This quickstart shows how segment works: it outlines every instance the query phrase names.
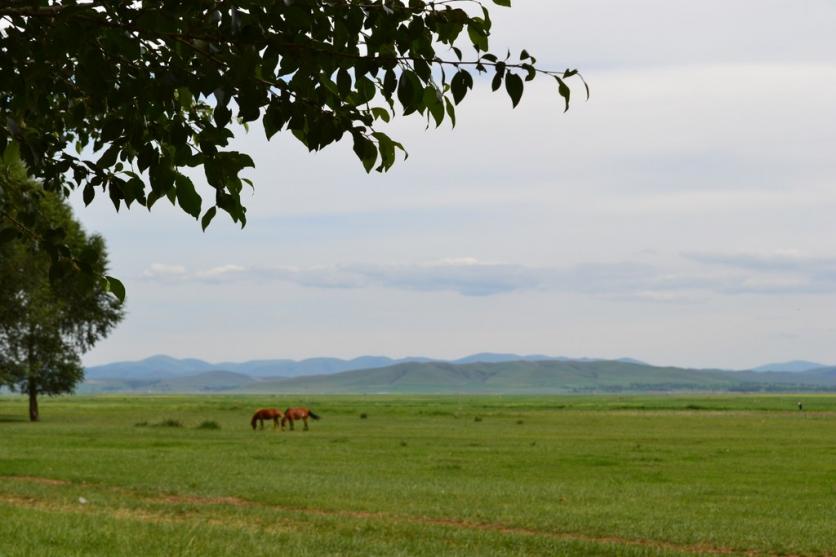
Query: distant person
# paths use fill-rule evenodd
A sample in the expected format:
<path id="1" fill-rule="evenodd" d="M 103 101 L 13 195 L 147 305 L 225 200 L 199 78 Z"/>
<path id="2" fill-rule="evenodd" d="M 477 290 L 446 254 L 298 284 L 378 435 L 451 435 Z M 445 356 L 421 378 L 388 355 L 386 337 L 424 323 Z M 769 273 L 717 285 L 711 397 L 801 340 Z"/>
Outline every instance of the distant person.
<path id="1" fill-rule="evenodd" d="M 799 401 L 797 404 L 799 412 L 803 410 L 803 406 L 802 402 Z"/>

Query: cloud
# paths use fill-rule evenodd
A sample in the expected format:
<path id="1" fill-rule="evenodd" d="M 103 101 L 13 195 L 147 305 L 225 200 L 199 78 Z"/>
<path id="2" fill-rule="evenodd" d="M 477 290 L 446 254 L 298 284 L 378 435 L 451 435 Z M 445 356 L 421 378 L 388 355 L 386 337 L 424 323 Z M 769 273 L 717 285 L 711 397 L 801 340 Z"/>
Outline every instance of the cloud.
<path id="1" fill-rule="evenodd" d="M 230 264 L 211 268 L 204 271 L 200 271 L 194 274 L 194 278 L 212 281 L 216 281 L 245 272 L 247 268 L 237 265 Z"/>
<path id="2" fill-rule="evenodd" d="M 166 281 L 177 280 L 187 278 L 187 271 L 185 267 L 181 265 L 170 265 L 158 263 L 153 263 L 141 274 L 144 278 L 161 281 Z"/>
<path id="3" fill-rule="evenodd" d="M 582 264 L 563 268 L 526 266 L 518 264 L 482 262 L 474 258 L 448 258 L 426 262 L 399 264 L 354 263 L 322 266 L 300 267 L 261 266 L 247 267 L 229 264 L 201 271 L 189 272 L 182 266 L 154 264 L 142 274 L 144 278 L 164 283 L 192 281 L 211 282 L 251 280 L 256 281 L 279 281 L 309 288 L 338 289 L 355 289 L 376 287 L 406 291 L 429 292 L 454 292 L 464 296 L 489 296 L 521 291 L 542 290 L 571 292 L 599 296 L 628 296 L 658 301 L 672 301 L 681 297 L 670 294 L 675 291 L 694 287 L 691 281 L 675 281 L 651 265 L 627 262 Z"/>
<path id="4" fill-rule="evenodd" d="M 254 269 L 254 274 L 288 281 L 305 287 L 334 288 L 362 288 L 375 286 L 395 289 L 430 292 L 449 291 L 468 296 L 485 296 L 537 288 L 547 284 L 551 270 L 511 264 L 500 264 L 482 263 L 472 258 L 448 259 L 416 264 L 367 264 L 357 263 L 340 265 L 313 267 L 305 269 L 293 268 L 278 268 Z"/>
<path id="5" fill-rule="evenodd" d="M 688 269 L 679 262 L 667 266 L 637 262 L 595 262 L 555 267 L 541 267 L 507 263 L 484 262 L 474 258 L 449 258 L 423 262 L 395 264 L 351 263 L 302 267 L 224 265 L 193 272 L 179 265 L 152 264 L 143 274 L 144 279 L 167 283 L 189 281 L 215 283 L 235 281 L 284 282 L 308 288 L 341 289 L 385 288 L 394 290 L 424 292 L 453 292 L 465 296 L 490 296 L 525 291 L 550 291 L 585 295 L 623 301 L 677 303 L 689 303 L 704 299 L 707 295 L 776 294 L 804 294 L 836 292 L 836 257 L 811 257 L 792 250 L 764 253 L 685 253 L 682 258 L 699 266 Z"/>
<path id="6" fill-rule="evenodd" d="M 795 250 L 774 250 L 757 252 L 697 252 L 683 254 L 687 259 L 705 265 L 726 269 L 728 273 L 727 285 L 720 291 L 731 294 L 744 293 L 777 294 L 807 294 L 836 292 L 836 257 L 807 255 Z"/>
<path id="7" fill-rule="evenodd" d="M 693 252 L 683 254 L 687 259 L 702 263 L 737 268 L 767 271 L 831 271 L 836 270 L 836 257 L 807 256 L 796 250 L 777 250 L 770 252 Z"/>

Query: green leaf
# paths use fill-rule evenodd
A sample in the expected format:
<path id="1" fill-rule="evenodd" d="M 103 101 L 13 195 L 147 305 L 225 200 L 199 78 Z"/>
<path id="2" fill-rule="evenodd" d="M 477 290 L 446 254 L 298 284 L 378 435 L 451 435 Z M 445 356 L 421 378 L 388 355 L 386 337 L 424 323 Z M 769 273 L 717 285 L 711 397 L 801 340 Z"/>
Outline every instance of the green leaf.
<path id="1" fill-rule="evenodd" d="M 282 109 L 285 108 L 277 101 L 271 102 L 266 110 L 262 121 L 265 135 L 268 140 L 283 128 L 287 122 L 288 118 L 288 112 Z"/>
<path id="2" fill-rule="evenodd" d="M 372 107 L 371 110 L 372 115 L 377 119 L 380 119 L 387 123 L 390 122 L 391 115 L 385 108 L 379 107 Z"/>
<path id="3" fill-rule="evenodd" d="M 193 96 L 190 90 L 186 87 L 178 87 L 177 92 L 178 100 L 182 109 L 187 110 L 191 108 L 193 104 Z"/>
<path id="4" fill-rule="evenodd" d="M 126 289 L 121 281 L 111 276 L 105 276 L 105 280 L 107 281 L 107 287 L 108 291 L 115 295 L 120 302 L 124 303 L 126 296 Z"/>
<path id="5" fill-rule="evenodd" d="M 16 141 L 11 141 L 13 142 L 8 143 L 3 151 L 3 162 L 7 165 L 12 165 L 20 161 L 20 151 L 19 146 Z"/>
<path id="6" fill-rule="evenodd" d="M 503 75 L 501 73 L 497 72 L 496 72 L 493 78 L 491 83 L 491 87 L 492 91 L 497 91 L 500 87 L 502 83 L 502 79 Z"/>
<path id="7" fill-rule="evenodd" d="M 340 68 L 337 73 L 337 82 L 336 80 L 339 95 L 345 97 L 349 95 L 351 91 L 352 87 L 352 82 L 351 77 L 348 71 L 344 68 Z"/>
<path id="8" fill-rule="evenodd" d="M 395 163 L 395 143 L 385 134 L 381 132 L 373 132 L 372 136 L 378 140 L 378 149 L 380 154 L 381 162 L 377 169 L 377 170 L 382 172 L 389 169 Z"/>
<path id="9" fill-rule="evenodd" d="M 423 89 L 417 76 L 412 71 L 406 71 L 401 74 L 399 81 L 397 92 L 398 98 L 404 109 L 404 114 L 408 114 L 417 110 L 420 101 L 423 95 Z"/>
<path id="10" fill-rule="evenodd" d="M 523 80 L 519 75 L 509 72 L 505 78 L 505 84 L 506 90 L 512 101 L 512 106 L 516 108 L 522 96 L 524 88 Z"/>
<path id="11" fill-rule="evenodd" d="M 201 225 L 204 232 L 208 227 L 212 220 L 216 214 L 216 207 L 213 206 L 209 209 L 205 213 L 201 220 Z"/>
<path id="12" fill-rule="evenodd" d="M 451 122 L 452 127 L 455 128 L 456 124 L 456 116 L 454 104 L 448 98 L 444 97 L 445 108 L 448 116 Z"/>
<path id="13" fill-rule="evenodd" d="M 571 92 L 570 89 L 560 77 L 554 76 L 558 84 L 558 91 L 560 95 L 564 98 L 565 102 L 565 108 L 564 112 L 568 111 Z"/>
<path id="14" fill-rule="evenodd" d="M 373 169 L 377 159 L 377 149 L 373 142 L 359 133 L 353 133 L 354 143 L 353 149 L 355 153 L 361 161 L 366 171 L 369 172 Z"/>
<path id="15" fill-rule="evenodd" d="M 445 111 L 443 103 L 437 90 L 432 86 L 427 86 L 424 91 L 423 103 L 427 108 L 435 121 L 437 127 L 442 123 Z"/>
<path id="16" fill-rule="evenodd" d="M 176 193 L 176 200 L 184 211 L 195 218 L 199 218 L 201 210 L 202 200 L 200 196 L 196 191 L 192 180 L 186 176 L 178 173 L 175 177 Z"/>
<path id="17" fill-rule="evenodd" d="M 453 77 L 450 84 L 452 94 L 455 103 L 458 104 L 463 100 L 468 90 L 473 87 L 473 79 L 468 71 L 461 69 Z"/>
<path id="18" fill-rule="evenodd" d="M 95 196 L 95 190 L 92 184 L 88 183 L 84 188 L 82 193 L 84 205 L 88 207 L 93 200 Z"/>
<path id="19" fill-rule="evenodd" d="M 488 40 L 487 35 L 479 19 L 477 17 L 470 20 L 467 27 L 468 34 L 474 46 L 479 50 L 484 51 L 488 51 Z"/>

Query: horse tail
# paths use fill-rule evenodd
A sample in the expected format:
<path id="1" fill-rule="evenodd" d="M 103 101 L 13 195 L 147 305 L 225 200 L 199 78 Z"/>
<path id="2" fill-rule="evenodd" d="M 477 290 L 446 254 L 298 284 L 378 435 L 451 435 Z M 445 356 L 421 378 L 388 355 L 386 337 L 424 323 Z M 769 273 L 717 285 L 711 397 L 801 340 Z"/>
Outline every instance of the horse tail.
<path id="1" fill-rule="evenodd" d="M 256 429 L 256 425 L 259 413 L 260 412 L 256 412 L 253 416 L 251 420 L 251 425 L 254 431 Z"/>
<path id="2" fill-rule="evenodd" d="M 320 416 L 319 416 L 312 411 L 309 410 L 308 413 L 311 418 L 315 420 L 319 420 L 320 418 Z"/>

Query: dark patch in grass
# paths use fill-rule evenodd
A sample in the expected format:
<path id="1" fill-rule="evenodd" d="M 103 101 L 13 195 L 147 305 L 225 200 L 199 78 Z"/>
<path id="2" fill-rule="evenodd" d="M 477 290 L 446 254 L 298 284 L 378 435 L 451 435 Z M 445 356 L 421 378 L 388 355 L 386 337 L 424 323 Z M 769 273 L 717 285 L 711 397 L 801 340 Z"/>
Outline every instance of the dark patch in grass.
<path id="1" fill-rule="evenodd" d="M 454 411 L 434 410 L 419 410 L 418 413 L 419 415 L 430 416 L 455 416 Z"/>
<path id="2" fill-rule="evenodd" d="M 525 422 L 521 419 L 517 419 L 519 420 L 516 420 L 516 424 L 519 425 L 523 425 L 524 423 Z"/>
<path id="3" fill-rule="evenodd" d="M 708 407 L 694 404 L 689 404 L 685 406 L 686 411 L 687 410 L 709 410 L 709 408 Z"/>
<path id="4" fill-rule="evenodd" d="M 142 421 L 134 424 L 134 427 L 146 427 L 149 425 L 147 421 Z"/>
<path id="5" fill-rule="evenodd" d="M 197 429 L 208 430 L 218 430 L 222 428 L 217 422 L 208 420 L 203 422 L 197 426 Z"/>
<path id="6" fill-rule="evenodd" d="M 402 447 L 406 447 L 407 446 L 407 442 L 402 440 L 400 443 L 401 448 Z"/>
<path id="7" fill-rule="evenodd" d="M 458 471 L 463 469 L 462 465 L 457 463 L 442 463 L 432 467 L 433 470 L 446 471 Z"/>
<path id="8" fill-rule="evenodd" d="M 349 438 L 345 437 L 340 437 L 342 438 L 336 438 L 331 440 L 330 442 L 333 443 L 347 443 L 349 442 Z"/>
<path id="9" fill-rule="evenodd" d="M 180 428 L 184 425 L 178 420 L 171 419 L 167 419 L 153 425 L 156 427 L 161 427 Z"/>
<path id="10" fill-rule="evenodd" d="M 587 466 L 602 467 L 616 466 L 621 463 L 611 460 L 605 459 L 592 459 L 586 462 Z"/>
<path id="11" fill-rule="evenodd" d="M 366 419 L 368 418 L 368 414 L 364 412 L 365 413 L 361 413 L 359 417 L 361 418 L 359 419 Z"/>
<path id="12" fill-rule="evenodd" d="M 482 417 L 480 416 L 475 416 L 474 418 L 474 422 L 480 422 L 482 421 Z"/>
<path id="13" fill-rule="evenodd" d="M 21 415 L 22 416 L 0 416 L 0 422 L 23 422 L 28 421 L 26 417 Z"/>

